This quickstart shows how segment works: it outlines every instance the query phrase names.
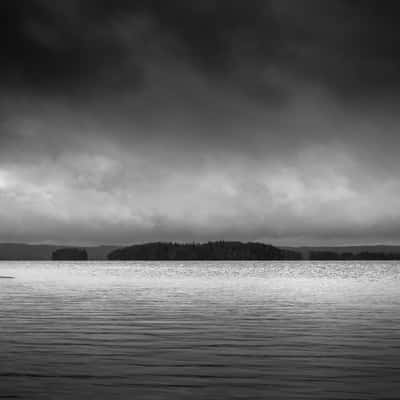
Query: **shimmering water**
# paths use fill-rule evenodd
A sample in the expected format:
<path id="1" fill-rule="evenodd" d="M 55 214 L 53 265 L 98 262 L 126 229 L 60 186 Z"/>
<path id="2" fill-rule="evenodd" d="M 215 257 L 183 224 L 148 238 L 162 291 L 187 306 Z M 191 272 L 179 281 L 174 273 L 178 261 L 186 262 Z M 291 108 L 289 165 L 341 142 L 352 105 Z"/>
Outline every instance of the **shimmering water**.
<path id="1" fill-rule="evenodd" d="M 0 398 L 43 399 L 345 399 L 400 399 L 400 264 L 396 262 L 323 262 L 142 262 L 120 263 L 0 262 L 0 276 L 11 276 L 16 279 L 0 279 Z"/>

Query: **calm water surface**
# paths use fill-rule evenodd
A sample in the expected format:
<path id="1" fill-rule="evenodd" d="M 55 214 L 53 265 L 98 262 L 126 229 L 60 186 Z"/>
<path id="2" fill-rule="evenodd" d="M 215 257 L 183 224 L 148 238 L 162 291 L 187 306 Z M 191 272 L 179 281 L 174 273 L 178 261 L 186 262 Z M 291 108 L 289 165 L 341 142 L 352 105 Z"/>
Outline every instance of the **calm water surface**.
<path id="1" fill-rule="evenodd" d="M 127 263 L 91 262 L 79 263 L 57 262 L 0 262 L 0 276 L 11 276 L 15 279 L 0 279 L 0 398 L 37 399 L 310 399 L 400 399 L 400 264 L 396 262 L 184 262 L 131 262 Z"/>

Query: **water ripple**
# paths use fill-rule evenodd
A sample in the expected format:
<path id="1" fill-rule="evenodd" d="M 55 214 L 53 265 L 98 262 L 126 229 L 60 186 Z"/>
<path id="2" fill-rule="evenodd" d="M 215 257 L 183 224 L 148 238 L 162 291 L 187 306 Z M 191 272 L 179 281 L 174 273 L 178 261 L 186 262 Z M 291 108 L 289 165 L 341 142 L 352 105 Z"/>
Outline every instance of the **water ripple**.
<path id="1" fill-rule="evenodd" d="M 398 399 L 400 391 L 400 265 L 395 262 L 380 263 L 266 262 L 110 263 L 106 262 L 84 263 L 0 262 L 0 278 L 11 277 L 0 281 L 0 399 L 152 399 L 366 399 Z"/>

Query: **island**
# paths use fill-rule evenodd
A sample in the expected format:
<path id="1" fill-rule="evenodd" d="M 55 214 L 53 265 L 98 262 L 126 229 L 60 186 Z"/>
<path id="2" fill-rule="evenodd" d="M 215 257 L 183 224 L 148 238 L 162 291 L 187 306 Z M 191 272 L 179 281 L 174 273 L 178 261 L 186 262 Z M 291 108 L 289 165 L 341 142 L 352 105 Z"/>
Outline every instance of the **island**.
<path id="1" fill-rule="evenodd" d="M 87 251 L 83 248 L 60 248 L 52 252 L 52 260 L 56 260 L 61 261 L 61 260 L 68 261 L 83 261 L 88 260 L 88 256 Z"/>
<path id="2" fill-rule="evenodd" d="M 298 252 L 278 248 L 271 245 L 255 242 L 244 243 L 236 241 L 215 241 L 217 242 L 197 243 L 171 243 L 159 242 L 142 244 L 138 244 L 114 250 L 108 254 L 108 260 L 298 260 L 302 259 L 302 255 Z"/>

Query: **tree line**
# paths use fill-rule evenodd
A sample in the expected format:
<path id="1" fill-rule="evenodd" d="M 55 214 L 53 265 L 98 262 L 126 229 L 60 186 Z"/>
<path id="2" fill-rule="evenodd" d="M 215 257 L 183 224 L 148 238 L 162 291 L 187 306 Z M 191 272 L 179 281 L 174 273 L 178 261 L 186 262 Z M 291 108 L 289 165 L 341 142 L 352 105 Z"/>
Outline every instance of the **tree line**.
<path id="1" fill-rule="evenodd" d="M 255 242 L 244 243 L 240 242 L 216 241 L 217 242 L 183 244 L 170 242 L 158 242 L 135 245 L 118 249 L 111 252 L 108 256 L 108 260 L 298 260 L 302 258 L 300 253 L 288 250 L 280 249 L 271 245 Z"/>

